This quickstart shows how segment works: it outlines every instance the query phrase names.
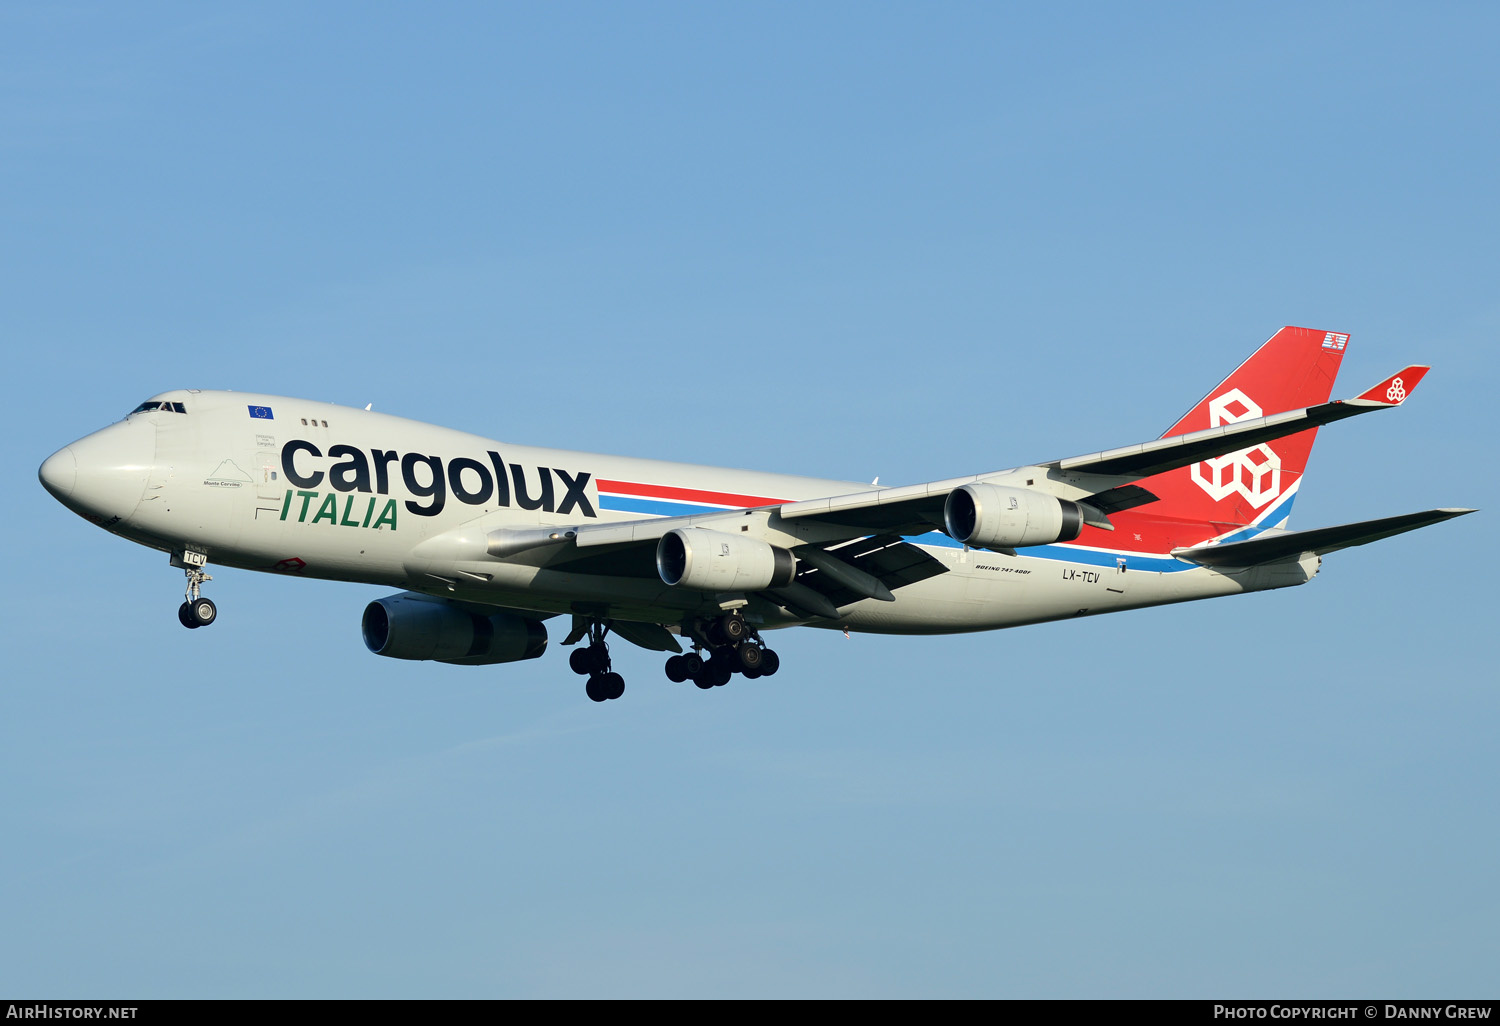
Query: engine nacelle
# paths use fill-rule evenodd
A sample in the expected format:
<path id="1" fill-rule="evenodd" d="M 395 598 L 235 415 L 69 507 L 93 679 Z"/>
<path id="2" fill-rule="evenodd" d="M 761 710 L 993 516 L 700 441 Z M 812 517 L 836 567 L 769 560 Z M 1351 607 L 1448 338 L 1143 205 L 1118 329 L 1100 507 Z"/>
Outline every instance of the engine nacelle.
<path id="1" fill-rule="evenodd" d="M 944 507 L 944 519 L 949 535 L 965 544 L 983 548 L 1010 548 L 1070 541 L 1078 537 L 1084 525 L 1083 512 L 1077 503 L 1037 491 L 983 483 L 972 483 L 950 492 Z"/>
<path id="2" fill-rule="evenodd" d="M 484 665 L 538 658 L 545 650 L 548 636 L 542 623 L 507 613 L 477 615 L 442 599 L 400 593 L 370 602 L 362 617 L 362 633 L 366 645 L 374 654 L 401 659 L 432 660 L 463 665 Z"/>
<path id="3" fill-rule="evenodd" d="M 755 591 L 791 584 L 795 576 L 796 561 L 790 552 L 760 540 L 696 528 L 679 528 L 666 533 L 658 542 L 656 558 L 659 575 L 666 584 L 714 592 Z"/>

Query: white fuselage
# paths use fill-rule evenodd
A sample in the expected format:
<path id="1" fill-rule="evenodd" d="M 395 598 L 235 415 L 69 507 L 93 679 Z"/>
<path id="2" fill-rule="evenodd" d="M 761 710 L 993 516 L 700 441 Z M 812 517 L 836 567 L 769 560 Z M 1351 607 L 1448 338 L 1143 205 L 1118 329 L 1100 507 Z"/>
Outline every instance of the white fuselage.
<path id="1" fill-rule="evenodd" d="M 540 614 L 587 612 L 672 626 L 709 609 L 713 597 L 665 584 L 639 552 L 563 569 L 548 566 L 550 550 L 524 551 L 502 559 L 483 553 L 484 536 L 500 528 L 543 528 L 758 506 L 860 491 L 862 484 L 513 445 L 376 412 L 283 397 L 219 391 L 175 391 L 156 396 L 167 408 L 139 412 L 62 450 L 43 467 L 43 481 L 72 509 L 116 534 L 165 551 L 203 552 L 210 563 L 269 572 L 376 584 Z M 895 590 L 895 601 L 859 600 L 814 625 L 886 633 L 945 633 L 982 630 L 1303 583 L 1317 571 L 1317 557 L 1236 571 L 1214 570 L 1159 555 L 1055 544 L 1024 549 L 1013 555 L 967 549 L 937 532 L 911 539 L 948 571 Z M 807 622 L 765 601 L 746 608 L 746 616 L 768 628 Z"/>

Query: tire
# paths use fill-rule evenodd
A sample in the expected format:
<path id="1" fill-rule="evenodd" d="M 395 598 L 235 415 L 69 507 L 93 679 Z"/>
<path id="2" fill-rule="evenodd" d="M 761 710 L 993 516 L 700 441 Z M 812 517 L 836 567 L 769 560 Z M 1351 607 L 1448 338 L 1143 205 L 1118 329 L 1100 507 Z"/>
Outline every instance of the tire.
<path id="1" fill-rule="evenodd" d="M 692 678 L 695 685 L 700 689 L 707 690 L 716 686 L 713 678 L 709 671 L 705 669 Z"/>
<path id="2" fill-rule="evenodd" d="M 776 673 L 779 668 L 780 662 L 779 657 L 773 650 L 767 649 L 762 650 L 762 661 L 759 668 L 761 676 L 770 676 Z"/>
<path id="3" fill-rule="evenodd" d="M 587 651 L 592 661 L 591 667 L 594 674 L 604 674 L 609 666 L 608 648 L 604 643 L 590 645 Z"/>
<path id="4" fill-rule="evenodd" d="M 749 628 L 745 621 L 737 616 L 725 616 L 720 623 L 720 631 L 726 641 L 732 644 L 736 644 L 746 638 L 749 633 Z"/>
<path id="5" fill-rule="evenodd" d="M 180 606 L 178 612 L 179 622 L 185 627 L 191 629 L 195 629 L 201 625 L 192 618 L 191 605 L 185 601 Z"/>
<path id="6" fill-rule="evenodd" d="M 696 651 L 679 657 L 683 660 L 682 665 L 684 672 L 684 679 L 691 679 L 697 676 L 703 669 L 704 661 Z"/>
<path id="7" fill-rule="evenodd" d="M 576 648 L 569 655 L 569 665 L 573 672 L 580 675 L 590 675 L 593 670 L 593 656 L 588 648 Z"/>
<path id="8" fill-rule="evenodd" d="M 746 643 L 740 645 L 736 652 L 739 667 L 742 672 L 759 671 L 764 659 L 763 650 L 754 644 Z"/>
<path id="9" fill-rule="evenodd" d="M 598 678 L 601 682 L 600 686 L 607 700 L 619 699 L 625 691 L 625 683 L 623 678 L 620 674 L 611 672 L 604 674 Z"/>
<path id="10" fill-rule="evenodd" d="M 586 693 L 588 698 L 597 703 L 606 701 L 609 697 L 604 688 L 603 683 L 603 678 L 596 675 L 591 675 L 586 684 Z"/>
<path id="11" fill-rule="evenodd" d="M 703 675 L 711 681 L 711 686 L 722 686 L 728 683 L 733 675 L 728 665 L 716 659 L 704 668 Z"/>
<path id="12" fill-rule="evenodd" d="M 665 673 L 669 680 L 675 683 L 680 683 L 688 679 L 690 675 L 686 673 L 683 664 L 683 656 L 675 655 L 666 660 Z"/>
<path id="13" fill-rule="evenodd" d="M 201 597 L 188 604 L 189 614 L 198 626 L 207 626 L 215 622 L 217 613 L 214 603 L 206 597 Z"/>

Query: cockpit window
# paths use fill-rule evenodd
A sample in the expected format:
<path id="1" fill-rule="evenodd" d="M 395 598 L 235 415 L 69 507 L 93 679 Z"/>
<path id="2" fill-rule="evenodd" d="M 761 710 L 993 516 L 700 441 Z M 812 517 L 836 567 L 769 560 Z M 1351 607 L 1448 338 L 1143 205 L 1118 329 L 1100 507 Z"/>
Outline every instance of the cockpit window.
<path id="1" fill-rule="evenodd" d="M 149 411 L 159 411 L 186 414 L 185 405 L 181 402 L 155 401 L 148 401 L 141 404 L 131 411 L 131 414 Z"/>

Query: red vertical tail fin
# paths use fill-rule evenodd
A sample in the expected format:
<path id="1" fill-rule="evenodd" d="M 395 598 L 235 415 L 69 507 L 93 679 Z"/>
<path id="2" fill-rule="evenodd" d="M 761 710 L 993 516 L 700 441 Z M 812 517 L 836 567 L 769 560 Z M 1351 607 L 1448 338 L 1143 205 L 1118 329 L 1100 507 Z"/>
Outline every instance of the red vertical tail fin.
<path id="1" fill-rule="evenodd" d="M 1153 513 L 1174 518 L 1230 525 L 1276 526 L 1285 523 L 1317 435 L 1314 429 L 1159 475 L 1141 483 L 1161 499 L 1150 508 Z M 1161 436 L 1168 437 L 1327 402 L 1349 339 L 1348 334 L 1288 326 L 1280 330 Z"/>

